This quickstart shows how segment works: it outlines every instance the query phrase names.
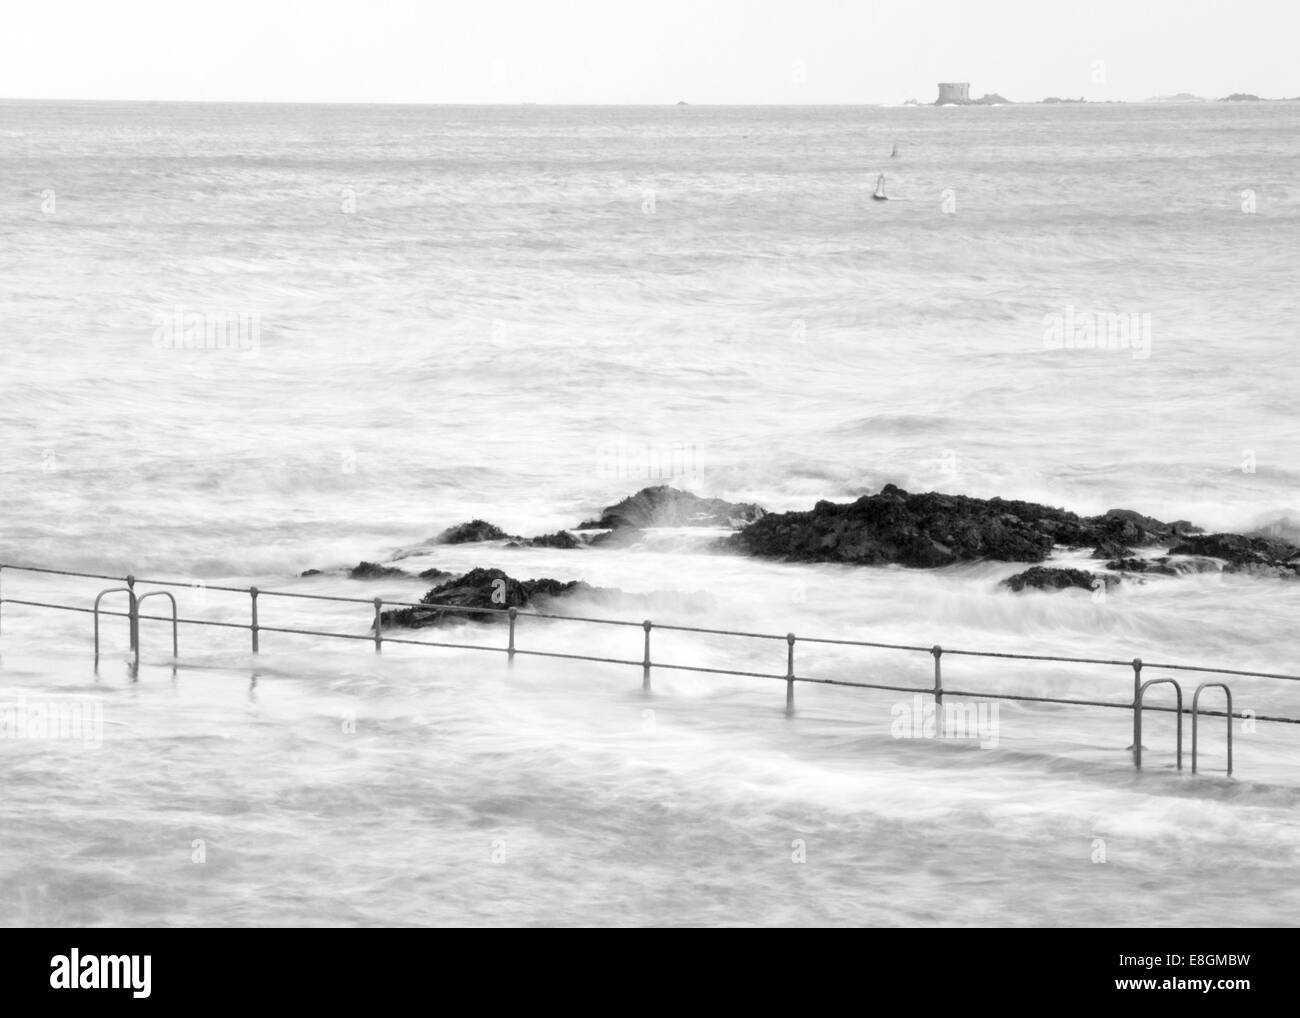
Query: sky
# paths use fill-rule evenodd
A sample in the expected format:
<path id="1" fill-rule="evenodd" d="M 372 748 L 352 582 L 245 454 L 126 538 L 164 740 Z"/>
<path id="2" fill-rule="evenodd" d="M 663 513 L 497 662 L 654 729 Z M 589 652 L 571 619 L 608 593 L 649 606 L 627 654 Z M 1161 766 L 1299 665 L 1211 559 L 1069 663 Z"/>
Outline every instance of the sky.
<path id="1" fill-rule="evenodd" d="M 682 100 L 701 104 L 899 103 L 911 98 L 932 102 L 938 81 L 969 81 L 972 97 L 994 92 L 1020 102 L 1055 96 L 1134 100 L 1185 91 L 1212 98 L 1243 91 L 1271 97 L 1300 95 L 1300 0 L 892 0 L 641 0 L 422 0 L 36 0 L 7 5 L 0 19 L 0 98 L 38 98 L 301 102 L 661 104 Z"/>

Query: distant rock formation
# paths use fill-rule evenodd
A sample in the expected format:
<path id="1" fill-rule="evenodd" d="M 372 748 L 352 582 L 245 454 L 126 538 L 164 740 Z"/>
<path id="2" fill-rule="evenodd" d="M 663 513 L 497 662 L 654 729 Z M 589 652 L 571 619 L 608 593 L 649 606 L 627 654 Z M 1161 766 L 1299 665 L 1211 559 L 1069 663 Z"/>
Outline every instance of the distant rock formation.
<path id="1" fill-rule="evenodd" d="M 1151 103 L 1176 103 L 1203 102 L 1208 101 L 1204 98 L 1185 92 L 1181 92 L 1172 95 L 1152 97 L 1144 101 Z"/>
<path id="2" fill-rule="evenodd" d="M 1218 100 L 1220 102 L 1239 102 L 1244 101 L 1257 102 L 1264 101 L 1257 95 L 1245 93 L 1233 93 Z"/>

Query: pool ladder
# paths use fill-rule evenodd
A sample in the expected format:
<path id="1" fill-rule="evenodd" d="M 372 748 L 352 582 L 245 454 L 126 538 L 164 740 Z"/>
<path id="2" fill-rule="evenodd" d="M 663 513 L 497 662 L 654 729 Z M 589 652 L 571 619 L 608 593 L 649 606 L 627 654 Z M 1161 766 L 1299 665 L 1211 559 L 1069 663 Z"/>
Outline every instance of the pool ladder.
<path id="1" fill-rule="evenodd" d="M 1183 696 L 1181 687 L 1177 681 L 1171 678 L 1157 678 L 1142 683 L 1137 689 L 1134 705 L 1134 729 L 1133 748 L 1135 768 L 1140 771 L 1142 767 L 1142 715 L 1146 691 L 1153 685 L 1168 684 L 1174 686 L 1176 698 L 1175 710 L 1177 718 L 1176 741 L 1176 768 L 1182 771 L 1182 742 Z M 1233 736 L 1232 729 L 1233 712 L 1231 691 L 1228 685 L 1222 682 L 1204 682 L 1197 687 L 1193 696 L 1191 713 L 1192 727 L 1191 770 L 1194 775 L 1198 772 L 1198 734 L 1199 698 L 1205 690 L 1215 688 L 1223 689 L 1226 700 L 1227 747 L 1227 775 L 1231 776 L 1233 768 L 1232 745 Z"/>

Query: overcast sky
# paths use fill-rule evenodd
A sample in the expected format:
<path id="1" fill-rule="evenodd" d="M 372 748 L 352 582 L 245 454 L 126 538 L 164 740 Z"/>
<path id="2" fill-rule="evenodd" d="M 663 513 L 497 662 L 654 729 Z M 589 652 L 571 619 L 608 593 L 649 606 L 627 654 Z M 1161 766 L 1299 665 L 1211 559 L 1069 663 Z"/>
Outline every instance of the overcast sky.
<path id="1" fill-rule="evenodd" d="M 634 4 L 614 0 L 250 0 L 34 0 L 6 4 L 0 19 L 0 97 L 259 101 L 638 103 L 897 103 L 909 98 L 933 101 L 936 81 L 970 81 L 973 96 L 994 91 L 1016 101 L 1051 96 L 1136 100 L 1183 90 L 1214 98 L 1241 90 L 1270 97 L 1300 95 L 1300 0 L 988 0 L 979 3 L 956 0 L 643 0 Z"/>

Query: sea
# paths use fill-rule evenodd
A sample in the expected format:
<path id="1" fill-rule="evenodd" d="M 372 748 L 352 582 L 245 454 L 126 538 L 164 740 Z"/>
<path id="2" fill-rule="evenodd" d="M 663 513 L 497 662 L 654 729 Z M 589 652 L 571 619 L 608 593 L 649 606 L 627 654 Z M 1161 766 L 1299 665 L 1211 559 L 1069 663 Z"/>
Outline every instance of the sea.
<path id="1" fill-rule="evenodd" d="M 113 103 L 0 101 L 0 592 L 0 923 L 17 926 L 1130 926 L 1294 926 L 1300 913 L 1300 727 L 1254 716 L 1300 717 L 1296 681 L 1160 669 L 1163 663 L 1299 676 L 1300 582 L 1218 572 L 1127 581 L 1112 590 L 1012 593 L 998 584 L 1021 566 L 986 561 L 927 571 L 758 560 L 717 552 L 718 529 L 656 529 L 626 547 L 542 548 L 430 543 L 446 526 L 481 517 L 524 537 L 572 527 L 640 488 L 660 484 L 785 512 L 898 487 L 1039 501 L 1090 514 L 1112 508 L 1300 541 L 1298 279 L 1300 103 L 1078 104 L 977 107 L 498 107 Z M 344 571 L 361 561 L 461 572 L 479 566 L 618 589 L 555 603 L 555 613 L 778 636 L 762 639 L 663 629 L 652 633 L 650 690 L 642 689 L 643 628 L 521 616 L 511 664 L 503 624 L 464 623 L 415 635 L 452 646 L 372 645 L 370 599 L 417 600 L 432 584 L 413 576 L 353 581 Z M 1136 656 L 1146 678 L 1176 678 L 1186 707 L 1200 682 L 1227 681 L 1237 713 L 1229 778 L 1223 716 L 1201 718 L 1195 776 L 1186 718 L 1179 769 L 1172 712 L 1147 712 L 1135 771 L 1131 710 L 1002 699 L 997 694 L 1129 704 Z M 125 619 L 104 616 L 95 660 L 91 605 L 112 580 L 25 571 L 22 566 L 122 577 L 174 593 L 183 623 L 175 659 L 165 622 L 142 620 L 140 667 L 131 665 Z M 940 737 L 925 723 L 938 644 L 943 685 L 976 723 Z M 1101 661 L 1095 665 L 953 654 L 961 649 Z M 263 630 L 254 655 L 247 627 L 255 584 Z M 800 679 L 786 707 L 787 632 Z M 1060 563 L 1096 569 L 1086 550 L 1059 553 Z M 1206 688 L 1200 706 L 1223 711 L 1223 689 Z M 276 597 L 275 591 L 357 598 L 350 602 Z M 1167 683 L 1148 702 L 1174 703 Z"/>

